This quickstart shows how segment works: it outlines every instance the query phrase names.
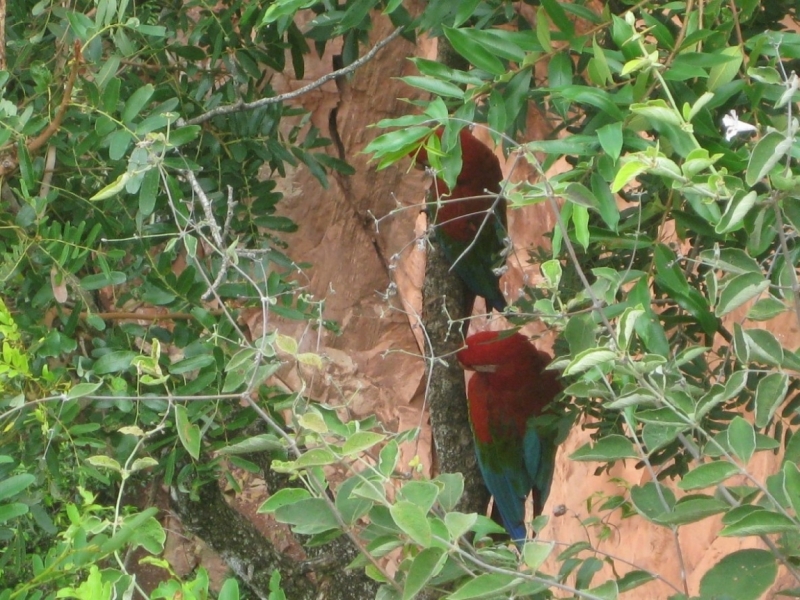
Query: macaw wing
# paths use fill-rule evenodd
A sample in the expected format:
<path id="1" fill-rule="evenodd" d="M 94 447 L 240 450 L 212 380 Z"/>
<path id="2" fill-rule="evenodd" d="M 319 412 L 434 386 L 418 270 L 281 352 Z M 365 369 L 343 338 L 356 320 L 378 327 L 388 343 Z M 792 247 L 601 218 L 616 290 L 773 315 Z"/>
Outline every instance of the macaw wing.
<path id="1" fill-rule="evenodd" d="M 537 431 L 533 419 L 529 419 L 527 428 L 523 443 L 525 466 L 532 482 L 531 489 L 534 495 L 534 516 L 541 514 L 545 503 L 549 495 L 555 468 L 556 446 L 555 441 L 545 432 Z"/>
<path id="2" fill-rule="evenodd" d="M 486 222 L 474 242 L 457 240 L 450 237 L 440 228 L 436 229 L 437 239 L 453 269 L 473 293 L 486 299 L 487 307 L 502 312 L 507 304 L 501 291 L 499 282 L 500 278 L 499 271 L 505 263 L 505 256 L 507 231 L 497 217 Z"/>
<path id="3" fill-rule="evenodd" d="M 517 542 L 524 541 L 526 537 L 525 518 L 525 500 L 531 489 L 532 482 L 521 461 L 515 461 L 511 464 L 500 460 L 492 444 L 485 444 L 477 443 L 477 459 L 485 483 L 493 497 L 502 518 L 503 524 L 513 541 Z"/>

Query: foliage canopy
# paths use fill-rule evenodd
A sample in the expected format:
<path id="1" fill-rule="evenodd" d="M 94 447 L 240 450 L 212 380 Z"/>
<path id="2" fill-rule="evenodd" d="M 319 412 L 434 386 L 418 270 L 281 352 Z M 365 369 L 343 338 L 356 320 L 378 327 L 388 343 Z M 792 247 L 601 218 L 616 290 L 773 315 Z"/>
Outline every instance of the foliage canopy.
<path id="1" fill-rule="evenodd" d="M 272 88 L 270 74 L 291 69 L 300 80 L 309 53 L 341 37 L 345 72 L 361 66 L 375 20 L 388 17 L 404 36 L 430 35 L 451 46 L 465 66 L 413 58 L 418 73 L 402 80 L 431 96 L 404 116 L 378 122 L 384 130 L 366 148 L 384 169 L 410 154 L 440 124 L 446 127 L 437 168 L 450 184 L 461 168 L 455 130 L 475 121 L 484 125 L 515 161 L 530 163 L 539 177 L 504 188 L 513 209 L 543 202 L 558 216 L 550 250 L 531 249 L 531 260 L 541 264 L 542 283 L 525 289 L 507 318 L 517 326 L 538 318 L 561 334 L 557 360 L 571 400 L 557 418 L 594 428 L 594 439 L 569 458 L 602 464 L 634 459 L 651 473 L 650 481 L 593 505 L 584 526 L 607 538 L 611 514 L 645 521 L 676 533 L 685 525 L 722 514 L 721 536 L 754 538 L 756 547 L 727 555 L 701 578 L 701 598 L 759 599 L 783 573 L 789 596 L 800 590 L 800 444 L 795 377 L 800 356 L 775 334 L 783 322 L 800 320 L 797 100 L 800 35 L 780 28 L 798 17 L 793 2 L 611 3 L 599 10 L 593 2 L 430 1 L 422 7 L 398 0 L 198 2 L 79 0 L 68 5 L 42 0 L 8 3 L 0 104 L 0 291 L 0 386 L 0 537 L 7 545 L 0 559 L 0 600 L 52 597 L 109 598 L 136 588 L 127 553 L 138 548 L 167 573 L 151 597 L 205 597 L 209 583 L 204 570 L 182 582 L 160 558 L 166 536 L 155 509 L 127 507 L 129 488 L 150 477 L 169 485 L 186 511 L 198 497 L 212 505 L 220 473 L 237 489 L 232 467 L 265 474 L 278 489 L 261 508 L 289 526 L 309 550 L 346 547 L 337 577 L 366 584 L 382 600 L 447 592 L 449 598 L 551 597 L 554 589 L 583 598 L 614 598 L 659 576 L 621 563 L 588 541 L 548 540 L 546 517 L 520 553 L 490 540 L 499 527 L 483 516 L 458 510 L 465 482 L 457 473 L 403 482 L 396 475 L 400 444 L 419 432 L 388 432 L 372 417 L 357 422 L 273 383 L 284 356 L 318 368 L 324 363 L 280 331 L 280 318 L 335 331 L 320 300 L 309 295 L 297 276 L 304 269 L 285 253 L 298 224 L 276 214 L 280 178 L 301 163 L 325 186 L 331 169 L 348 174 L 352 167 L 322 150 L 330 141 Z M 235 573 L 264 597 L 316 597 L 320 590 L 272 547 L 275 560 L 263 583 L 246 568 Z M 534 108 L 553 126 L 548 139 L 523 142 Z M 756 452 L 776 453 L 775 470 L 760 479 L 749 471 Z M 664 581 L 676 600 L 690 595 L 685 581 Z M 257 332 L 241 326 L 246 310 L 261 315 Z M 401 559 L 393 575 L 382 560 L 400 548 Z M 219 597 L 238 598 L 238 583 L 230 579 Z M 329 479 L 331 465 L 342 467 L 345 477 Z"/>

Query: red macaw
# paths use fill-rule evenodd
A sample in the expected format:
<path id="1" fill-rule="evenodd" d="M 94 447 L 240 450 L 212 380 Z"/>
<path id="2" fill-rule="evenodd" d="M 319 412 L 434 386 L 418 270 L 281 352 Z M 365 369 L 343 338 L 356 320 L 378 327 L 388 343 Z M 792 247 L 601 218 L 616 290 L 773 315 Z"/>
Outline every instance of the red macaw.
<path id="1" fill-rule="evenodd" d="M 466 128 L 459 131 L 462 154 L 462 168 L 452 191 L 443 180 L 436 178 L 433 191 L 442 202 L 431 203 L 432 220 L 437 240 L 452 268 L 474 294 L 485 298 L 488 310 L 495 309 L 500 313 L 507 305 L 499 286 L 500 270 L 504 265 L 508 241 L 505 199 L 498 197 L 504 177 L 497 156 Z M 424 165 L 428 163 L 427 151 L 423 148 L 416 154 L 416 160 Z M 435 132 L 441 137 L 442 129 Z"/>
<path id="2" fill-rule="evenodd" d="M 525 539 L 525 501 L 529 493 L 533 492 L 534 516 L 540 515 L 548 495 L 553 477 L 556 449 L 556 432 L 537 430 L 535 419 L 562 389 L 555 372 L 544 370 L 552 360 L 551 355 L 537 349 L 527 338 L 519 333 L 484 331 L 467 337 L 465 347 L 456 354 L 463 369 L 475 371 L 469 382 L 467 391 L 470 419 L 475 440 L 478 463 L 486 485 L 493 497 L 505 527 L 512 539 L 518 543 Z"/>

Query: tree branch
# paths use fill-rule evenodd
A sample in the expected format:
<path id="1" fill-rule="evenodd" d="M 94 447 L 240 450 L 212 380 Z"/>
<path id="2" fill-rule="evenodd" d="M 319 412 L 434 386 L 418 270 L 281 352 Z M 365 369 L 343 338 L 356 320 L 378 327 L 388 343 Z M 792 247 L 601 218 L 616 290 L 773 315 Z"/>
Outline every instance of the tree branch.
<path id="1" fill-rule="evenodd" d="M 250 102 L 239 101 L 233 104 L 222 106 L 207 112 L 183 123 L 185 125 L 194 125 L 203 123 L 217 116 L 256 109 L 265 106 L 295 99 L 314 89 L 320 87 L 327 82 L 349 74 L 368 62 L 385 46 L 398 37 L 403 32 L 403 26 L 397 28 L 386 38 L 378 43 L 366 54 L 346 67 L 336 70 L 297 90 L 276 96 L 265 98 Z"/>
<path id="2" fill-rule="evenodd" d="M 44 146 L 51 137 L 58 131 L 67 111 L 71 97 L 73 87 L 76 80 L 82 59 L 80 43 L 76 40 L 74 47 L 74 56 L 71 70 L 65 86 L 63 97 L 54 118 L 44 130 L 35 138 L 26 144 L 28 152 L 32 153 Z M 9 144 L 0 150 L 0 177 L 6 176 L 14 172 L 19 166 L 19 158 L 13 150 L 13 144 Z"/>
<path id="3" fill-rule="evenodd" d="M 465 480 L 464 493 L 456 510 L 484 514 L 490 497 L 478 467 L 469 419 L 463 370 L 455 364 L 454 353 L 463 346 L 462 327 L 465 334 L 475 297 L 468 290 L 464 282 L 453 272 L 443 252 L 431 238 L 428 247 L 425 277 L 422 291 L 423 305 L 422 322 L 430 341 L 429 356 L 430 364 L 427 396 L 439 472 L 461 472 Z M 438 60 L 446 65 L 457 67 L 460 58 L 442 35 L 438 40 Z"/>

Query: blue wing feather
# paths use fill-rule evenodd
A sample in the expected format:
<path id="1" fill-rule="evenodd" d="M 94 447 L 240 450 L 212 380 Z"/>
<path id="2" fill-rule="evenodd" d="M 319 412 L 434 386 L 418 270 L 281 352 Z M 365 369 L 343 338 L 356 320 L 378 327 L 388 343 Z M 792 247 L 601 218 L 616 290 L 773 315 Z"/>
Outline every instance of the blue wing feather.
<path id="1" fill-rule="evenodd" d="M 499 285 L 500 276 L 496 272 L 505 262 L 505 230 L 499 218 L 495 218 L 484 229 L 471 247 L 469 242 L 459 242 L 450 238 L 437 228 L 437 238 L 449 263 L 454 266 L 453 270 L 467 285 L 474 294 L 485 298 L 488 306 L 502 313 L 507 304 Z M 462 254 L 470 247 L 466 255 Z"/>
<path id="2" fill-rule="evenodd" d="M 555 467 L 555 455 L 556 445 L 554 441 L 537 431 L 534 424 L 534 420 L 530 418 L 523 443 L 525 462 L 525 467 L 531 478 L 531 489 L 534 493 L 534 515 L 540 514 L 549 495 Z"/>
<path id="3" fill-rule="evenodd" d="M 533 490 L 535 514 L 539 514 L 549 494 L 555 464 L 555 446 L 537 432 L 531 419 L 523 441 L 522 453 L 514 454 L 520 458 L 510 462 L 497 460 L 502 451 L 493 444 L 476 444 L 478 463 L 486 485 L 493 497 L 501 515 L 504 526 L 513 540 L 518 543 L 526 539 L 525 516 L 525 500 Z"/>
<path id="4" fill-rule="evenodd" d="M 504 526 L 513 540 L 517 542 L 524 541 L 526 537 L 525 518 L 525 500 L 532 488 L 534 481 L 523 464 L 510 464 L 503 466 L 496 465 L 497 461 L 490 459 L 488 453 L 492 453 L 492 444 L 477 444 L 477 459 L 485 483 L 493 497 L 502 518 Z"/>

